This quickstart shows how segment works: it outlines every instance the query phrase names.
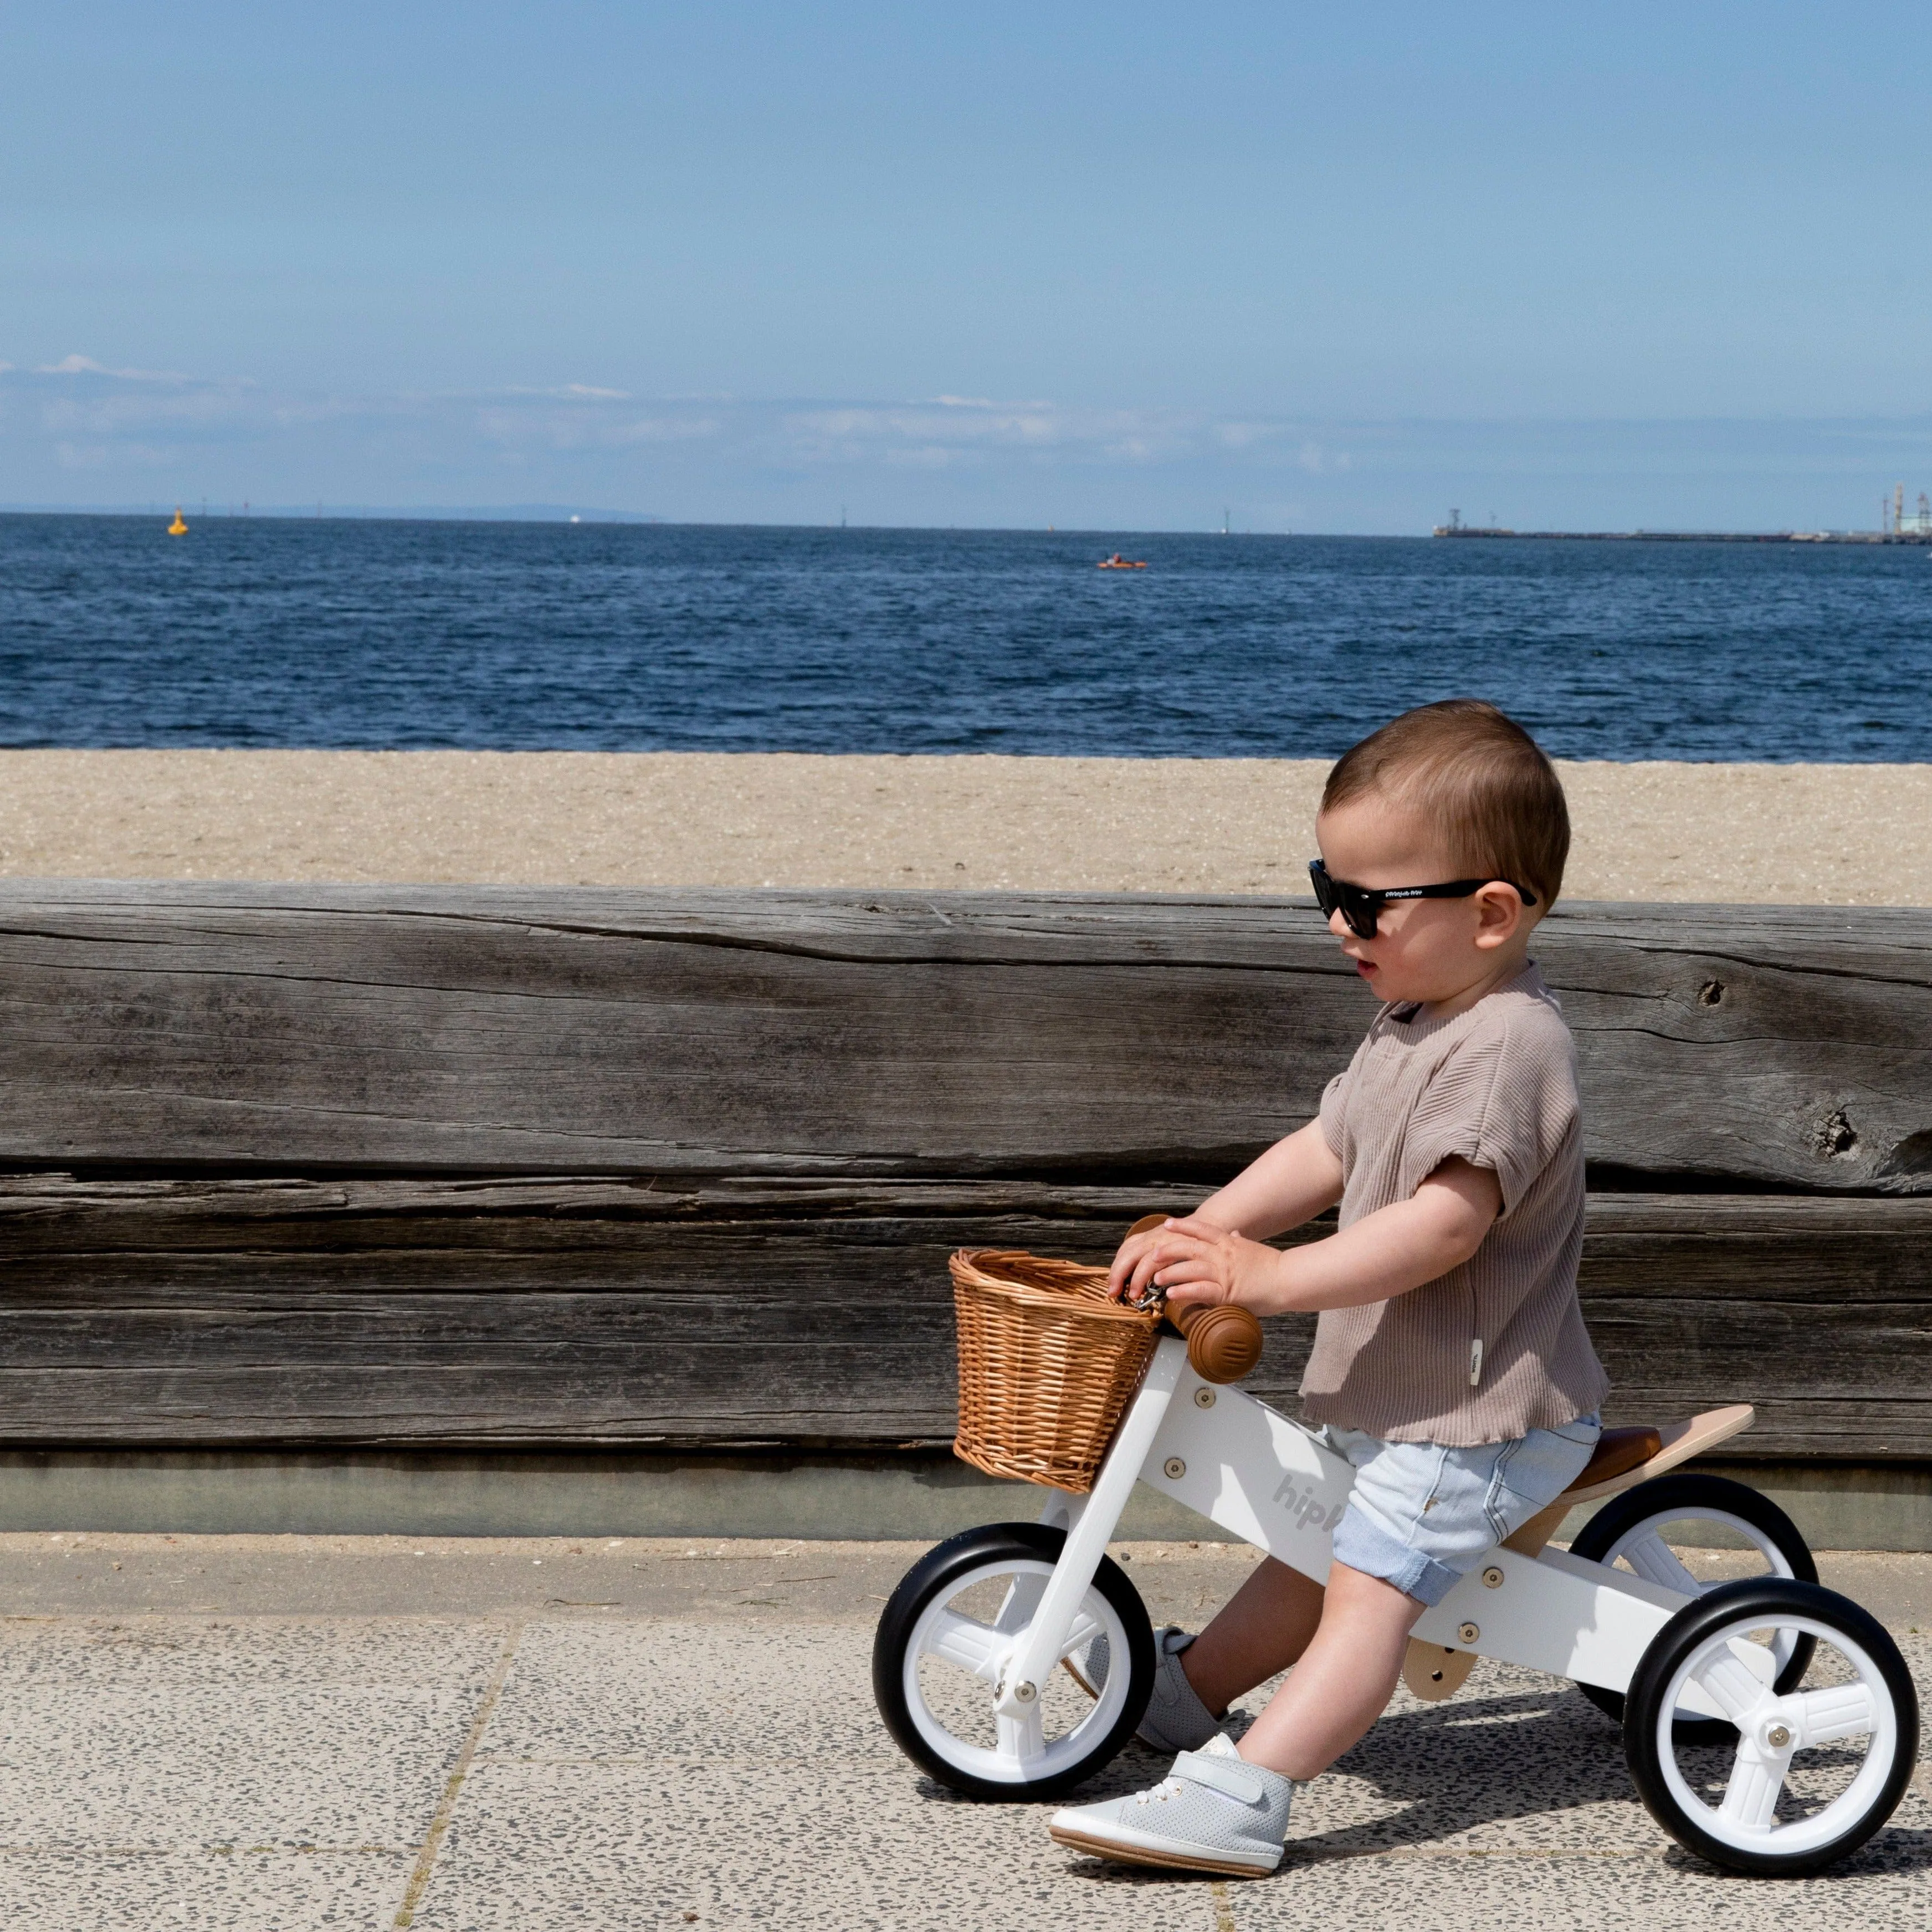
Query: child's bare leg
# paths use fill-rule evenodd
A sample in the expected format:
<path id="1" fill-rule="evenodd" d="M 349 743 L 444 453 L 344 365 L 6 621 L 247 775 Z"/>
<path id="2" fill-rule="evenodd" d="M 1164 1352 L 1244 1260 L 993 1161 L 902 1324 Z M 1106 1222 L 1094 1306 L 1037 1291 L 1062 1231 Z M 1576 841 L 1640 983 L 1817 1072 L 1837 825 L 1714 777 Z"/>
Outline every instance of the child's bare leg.
<path id="1" fill-rule="evenodd" d="M 1210 1712 L 1221 1713 L 1238 1697 L 1298 1660 L 1308 1647 L 1322 1618 L 1324 1592 L 1312 1580 L 1271 1558 L 1264 1558 L 1235 1594 L 1179 1657 L 1180 1666 Z"/>
<path id="2" fill-rule="evenodd" d="M 1312 1779 L 1366 1734 L 1385 1708 L 1396 1684 L 1409 1631 L 1425 1606 L 1383 1580 L 1336 1562 L 1331 1568 L 1319 1625 L 1288 1680 L 1239 1742 L 1240 1756 L 1295 1780 Z"/>

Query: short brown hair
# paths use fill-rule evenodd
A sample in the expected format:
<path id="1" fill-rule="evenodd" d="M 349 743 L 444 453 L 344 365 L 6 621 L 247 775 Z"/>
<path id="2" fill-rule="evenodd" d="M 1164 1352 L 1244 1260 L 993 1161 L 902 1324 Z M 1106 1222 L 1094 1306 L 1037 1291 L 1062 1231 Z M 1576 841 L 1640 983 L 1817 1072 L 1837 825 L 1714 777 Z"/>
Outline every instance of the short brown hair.
<path id="1" fill-rule="evenodd" d="M 1507 880 L 1534 892 L 1546 911 L 1560 891 L 1571 836 L 1565 797 L 1555 768 L 1529 734 L 1493 704 L 1459 698 L 1418 707 L 1392 720 L 1348 751 L 1328 774 L 1320 808 L 1324 813 L 1371 793 L 1426 813 L 1440 826 L 1454 863 L 1465 875 Z"/>

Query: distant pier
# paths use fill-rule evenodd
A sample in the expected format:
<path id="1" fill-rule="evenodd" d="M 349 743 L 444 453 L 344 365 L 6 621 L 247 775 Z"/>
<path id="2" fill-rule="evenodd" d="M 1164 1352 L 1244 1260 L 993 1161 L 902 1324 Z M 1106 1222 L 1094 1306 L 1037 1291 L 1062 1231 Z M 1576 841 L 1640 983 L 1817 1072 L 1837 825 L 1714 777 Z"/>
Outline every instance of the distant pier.
<path id="1" fill-rule="evenodd" d="M 1517 530 L 1507 527 L 1470 526 L 1456 524 L 1435 526 L 1432 534 L 1437 538 L 1602 542 L 1652 542 L 1779 544 L 1804 544 L 1932 547 L 1932 529 L 1883 532 L 1788 531 L 1765 532 L 1659 531 L 1597 532 L 1564 530 Z"/>
<path id="2" fill-rule="evenodd" d="M 1741 544 L 1813 544 L 1932 546 L 1932 494 L 1918 493 L 1914 512 L 1906 510 L 1906 486 L 1900 482 L 1882 496 L 1880 527 L 1874 531 L 1793 530 L 1763 532 L 1660 531 L 1599 532 L 1551 530 L 1521 531 L 1502 526 L 1465 525 L 1459 509 L 1450 509 L 1448 522 L 1432 530 L 1436 538 L 1609 542 L 1635 542 Z"/>

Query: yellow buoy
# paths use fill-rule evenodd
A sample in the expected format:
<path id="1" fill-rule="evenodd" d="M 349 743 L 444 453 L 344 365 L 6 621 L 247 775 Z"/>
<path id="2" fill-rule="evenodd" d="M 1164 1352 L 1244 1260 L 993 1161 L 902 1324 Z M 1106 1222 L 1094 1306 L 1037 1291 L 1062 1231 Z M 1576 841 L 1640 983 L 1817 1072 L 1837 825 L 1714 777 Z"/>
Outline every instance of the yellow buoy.
<path id="1" fill-rule="evenodd" d="M 181 509 L 178 505 L 172 522 L 167 527 L 166 534 L 176 536 L 188 533 L 188 526 L 182 515 Z"/>

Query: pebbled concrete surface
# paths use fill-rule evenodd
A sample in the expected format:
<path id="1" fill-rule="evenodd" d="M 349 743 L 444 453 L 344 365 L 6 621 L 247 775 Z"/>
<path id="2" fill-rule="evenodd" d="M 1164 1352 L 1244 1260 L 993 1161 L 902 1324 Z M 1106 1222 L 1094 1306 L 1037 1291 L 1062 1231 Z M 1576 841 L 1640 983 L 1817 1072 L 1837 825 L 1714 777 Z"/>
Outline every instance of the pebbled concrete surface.
<path id="1" fill-rule="evenodd" d="M 1528 1922 L 1541 1928 L 1921 1928 L 1932 1891 L 1932 1793 L 1924 1769 L 1887 1832 L 1824 1878 L 1775 1884 L 1718 1876 L 1675 1848 L 1634 1798 L 1616 1730 L 1570 1687 L 1529 1672 L 1480 1666 L 1462 1695 L 1441 1706 L 1399 1699 L 1365 1743 L 1298 1798 L 1289 1859 L 1274 1879 L 1246 1885 L 1130 1874 L 1062 1853 L 1044 1835 L 1045 1806 L 973 1804 L 934 1786 L 898 1756 L 873 1713 L 868 1675 L 872 1623 L 916 1545 L 10 1535 L 0 1544 L 0 1922 L 46 1929 L 420 1928 L 423 1932 L 707 1926 L 992 1932 L 1018 1924 L 1210 1931 L 1389 1923 L 1422 1931 Z M 1824 1578 L 1883 1617 L 1932 1693 L 1932 1557 L 1821 1556 Z M 1154 1618 L 1196 1624 L 1246 1574 L 1248 1552 L 1206 1543 L 1120 1548 Z M 1136 1746 L 1089 1788 L 1096 1796 L 1152 1782 L 1165 1762 Z M 1713 1574 L 1736 1560 L 1712 1551 L 1694 1558 Z"/>

